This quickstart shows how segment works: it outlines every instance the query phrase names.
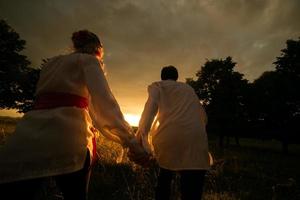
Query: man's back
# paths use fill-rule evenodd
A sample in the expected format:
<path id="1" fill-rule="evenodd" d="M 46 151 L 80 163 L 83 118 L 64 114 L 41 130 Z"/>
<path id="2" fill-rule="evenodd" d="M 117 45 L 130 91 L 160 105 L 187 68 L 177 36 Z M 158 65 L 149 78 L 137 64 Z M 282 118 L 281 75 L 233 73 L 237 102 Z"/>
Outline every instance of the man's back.
<path id="1" fill-rule="evenodd" d="M 177 123 L 177 125 L 184 125 L 189 126 L 187 125 L 194 123 L 202 126 L 198 128 L 204 128 L 206 121 L 206 116 L 197 96 L 192 88 L 188 85 L 184 83 L 168 80 L 162 81 L 153 83 L 149 88 L 153 87 L 159 91 L 158 104 L 159 110 L 158 119 L 162 124 L 166 121 L 172 121 L 173 123 Z"/>
<path id="2" fill-rule="evenodd" d="M 185 83 L 177 82 L 178 74 L 176 67 L 170 65 L 162 68 L 161 73 L 161 81 L 152 83 L 148 88 L 149 95 L 142 114 L 137 135 L 147 150 L 152 150 L 160 168 L 158 176 L 158 180 L 155 195 L 157 199 L 169 199 L 172 177 L 176 171 L 180 174 L 181 195 L 182 199 L 201 199 L 205 173 L 209 168 L 209 163 L 208 144 L 206 132 L 206 125 L 207 119 L 206 114 L 197 96 L 192 88 Z M 147 137 L 150 132 L 151 138 Z M 149 138 L 152 145 L 149 145 Z"/>
<path id="3" fill-rule="evenodd" d="M 144 123 L 147 124 L 147 116 L 154 112 L 157 113 L 155 122 L 153 124 L 150 132 L 152 137 L 152 143 L 155 155 L 160 165 L 168 169 L 206 169 L 209 167 L 208 160 L 208 149 L 206 131 L 206 115 L 204 110 L 199 101 L 197 96 L 192 88 L 187 84 L 170 80 L 163 80 L 165 81 L 154 82 L 148 87 L 149 97 L 145 107 L 140 125 L 140 129 L 143 130 Z"/>

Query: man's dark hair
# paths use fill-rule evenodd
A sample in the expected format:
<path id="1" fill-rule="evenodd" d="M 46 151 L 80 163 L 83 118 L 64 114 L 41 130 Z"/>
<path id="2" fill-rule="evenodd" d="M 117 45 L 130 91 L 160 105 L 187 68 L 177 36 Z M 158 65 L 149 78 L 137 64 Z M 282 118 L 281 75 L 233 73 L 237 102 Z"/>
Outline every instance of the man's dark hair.
<path id="1" fill-rule="evenodd" d="M 178 78 L 178 73 L 177 69 L 173 66 L 169 65 L 171 66 L 166 66 L 162 68 L 161 73 L 161 80 L 166 80 L 170 79 L 176 81 Z"/>

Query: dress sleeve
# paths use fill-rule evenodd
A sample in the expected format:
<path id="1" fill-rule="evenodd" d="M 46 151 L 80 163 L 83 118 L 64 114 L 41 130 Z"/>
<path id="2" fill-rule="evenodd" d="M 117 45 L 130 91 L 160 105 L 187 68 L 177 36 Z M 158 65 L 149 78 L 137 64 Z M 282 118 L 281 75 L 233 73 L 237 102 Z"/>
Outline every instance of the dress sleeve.
<path id="1" fill-rule="evenodd" d="M 88 55 L 82 55 L 80 64 L 82 64 L 84 76 L 90 96 L 90 100 L 89 111 L 95 127 L 107 138 L 116 142 L 120 144 L 124 147 L 128 147 L 134 139 L 134 135 L 129 124 L 125 120 L 118 104 L 111 91 L 109 87 L 103 71 L 99 62 L 95 57 Z"/>

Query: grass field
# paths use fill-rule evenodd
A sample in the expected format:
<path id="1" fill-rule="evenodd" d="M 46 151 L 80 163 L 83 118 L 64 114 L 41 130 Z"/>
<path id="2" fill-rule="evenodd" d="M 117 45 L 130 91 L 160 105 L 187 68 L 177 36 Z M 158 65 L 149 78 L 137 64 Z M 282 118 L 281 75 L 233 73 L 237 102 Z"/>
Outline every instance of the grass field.
<path id="1" fill-rule="evenodd" d="M 5 141 L 9 135 L 10 135 L 14 132 L 16 124 L 19 119 L 20 118 L 16 118 L 4 117 L 0 116 L 0 145 L 5 143 Z"/>
<path id="2" fill-rule="evenodd" d="M 217 149 L 215 140 L 213 138 L 210 142 L 210 150 L 215 158 L 215 163 L 207 174 L 205 186 L 204 200 L 271 200 L 296 200 L 300 199 L 300 146 L 294 145 L 290 145 L 290 155 L 282 155 L 280 143 L 276 141 L 263 141 L 247 139 L 241 139 L 240 146 L 230 145 L 223 150 Z M 120 157 L 121 150 L 120 146 L 108 141 L 100 136 L 98 139 L 98 152 L 100 158 L 93 171 L 90 183 L 89 200 L 148 200 L 153 199 L 155 186 L 158 170 L 155 164 L 148 169 L 144 169 L 131 163 L 124 156 L 124 162 L 117 163 L 117 158 Z M 13 132 L 15 122 L 6 122 L 0 123 L 0 144 L 5 143 L 5 139 Z M 47 199 L 60 199 L 54 184 L 49 184 L 47 191 Z M 178 184 L 178 177 L 175 176 L 172 186 L 172 199 L 179 199 Z"/>
<path id="3" fill-rule="evenodd" d="M 260 141 L 245 139 L 241 139 L 241 147 L 232 145 L 221 151 L 216 148 L 214 141 L 210 141 L 210 149 L 216 160 L 214 165 L 207 175 L 204 199 L 207 200 L 230 200 L 244 199 L 250 200 L 259 199 L 263 200 L 272 199 L 292 200 L 300 199 L 300 190 L 299 186 L 300 176 L 300 163 L 299 159 L 300 153 L 300 146 L 295 145 L 290 147 L 291 153 L 288 155 L 282 155 L 280 143 L 276 141 Z M 113 147 L 117 145 L 106 146 L 102 144 L 99 151 L 103 156 L 93 173 L 90 190 L 90 199 L 153 199 L 154 191 L 154 185 L 156 184 L 157 168 L 154 166 L 149 169 L 143 169 L 130 163 L 126 163 L 121 165 L 116 164 L 115 160 L 118 150 Z M 172 195 L 174 199 L 179 199 L 178 186 L 178 177 L 175 177 Z"/>

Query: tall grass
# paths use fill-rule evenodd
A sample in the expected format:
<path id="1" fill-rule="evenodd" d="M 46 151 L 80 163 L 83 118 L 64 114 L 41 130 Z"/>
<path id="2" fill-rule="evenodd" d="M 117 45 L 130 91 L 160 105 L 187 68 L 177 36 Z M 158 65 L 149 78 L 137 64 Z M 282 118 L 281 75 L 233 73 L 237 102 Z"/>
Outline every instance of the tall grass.
<path id="1" fill-rule="evenodd" d="M 256 140 L 242 139 L 239 146 L 233 145 L 229 146 L 223 150 L 217 149 L 215 140 L 210 141 L 210 150 L 214 156 L 215 163 L 206 175 L 204 194 L 203 200 L 296 200 L 300 199 L 300 147 L 296 145 L 291 146 L 289 155 L 285 155 L 281 154 L 280 144 L 275 141 L 260 141 Z M 155 164 L 148 168 L 143 168 L 138 166 L 131 162 L 124 155 L 122 163 L 117 163 L 118 158 L 120 158 L 122 150 L 120 146 L 99 136 L 97 150 L 100 158 L 93 169 L 89 191 L 89 200 L 149 200 L 154 199 L 154 190 L 156 183 L 158 171 L 158 166 Z M 45 189 L 46 193 L 45 199 L 57 200 L 62 198 L 54 182 L 50 181 Z M 179 182 L 179 178 L 177 174 L 172 183 L 172 200 L 180 199 Z M 0 132 L 1 142 L 3 143 L 10 133 L 5 131 L 13 131 L 14 125 L 3 126 L 4 132 Z"/>
<path id="2" fill-rule="evenodd" d="M 5 142 L 7 137 L 8 137 L 14 132 L 16 124 L 19 119 L 17 118 L 4 117 L 0 117 L 0 145 L 3 145 Z"/>
<path id="3" fill-rule="evenodd" d="M 290 155 L 285 155 L 281 154 L 280 144 L 275 141 L 260 141 L 243 139 L 240 146 L 230 146 L 223 150 L 217 148 L 214 141 L 210 141 L 210 148 L 215 158 L 215 163 L 207 173 L 205 187 L 204 200 L 235 200 L 239 199 L 252 200 L 280 199 L 287 200 L 293 200 L 300 199 L 300 190 L 299 186 L 300 178 L 300 163 L 299 159 L 300 153 L 300 146 L 292 146 Z M 121 164 L 117 164 L 115 160 L 118 156 L 120 152 L 120 147 L 114 143 L 108 142 L 102 138 L 98 143 L 99 154 L 103 156 L 94 170 L 91 182 L 90 195 L 90 199 L 130 199 L 139 200 L 154 199 L 154 190 L 158 172 L 158 168 L 155 164 L 149 168 L 145 169 L 135 165 L 127 160 Z M 178 175 L 173 179 L 172 190 L 172 199 L 180 199 Z"/>

